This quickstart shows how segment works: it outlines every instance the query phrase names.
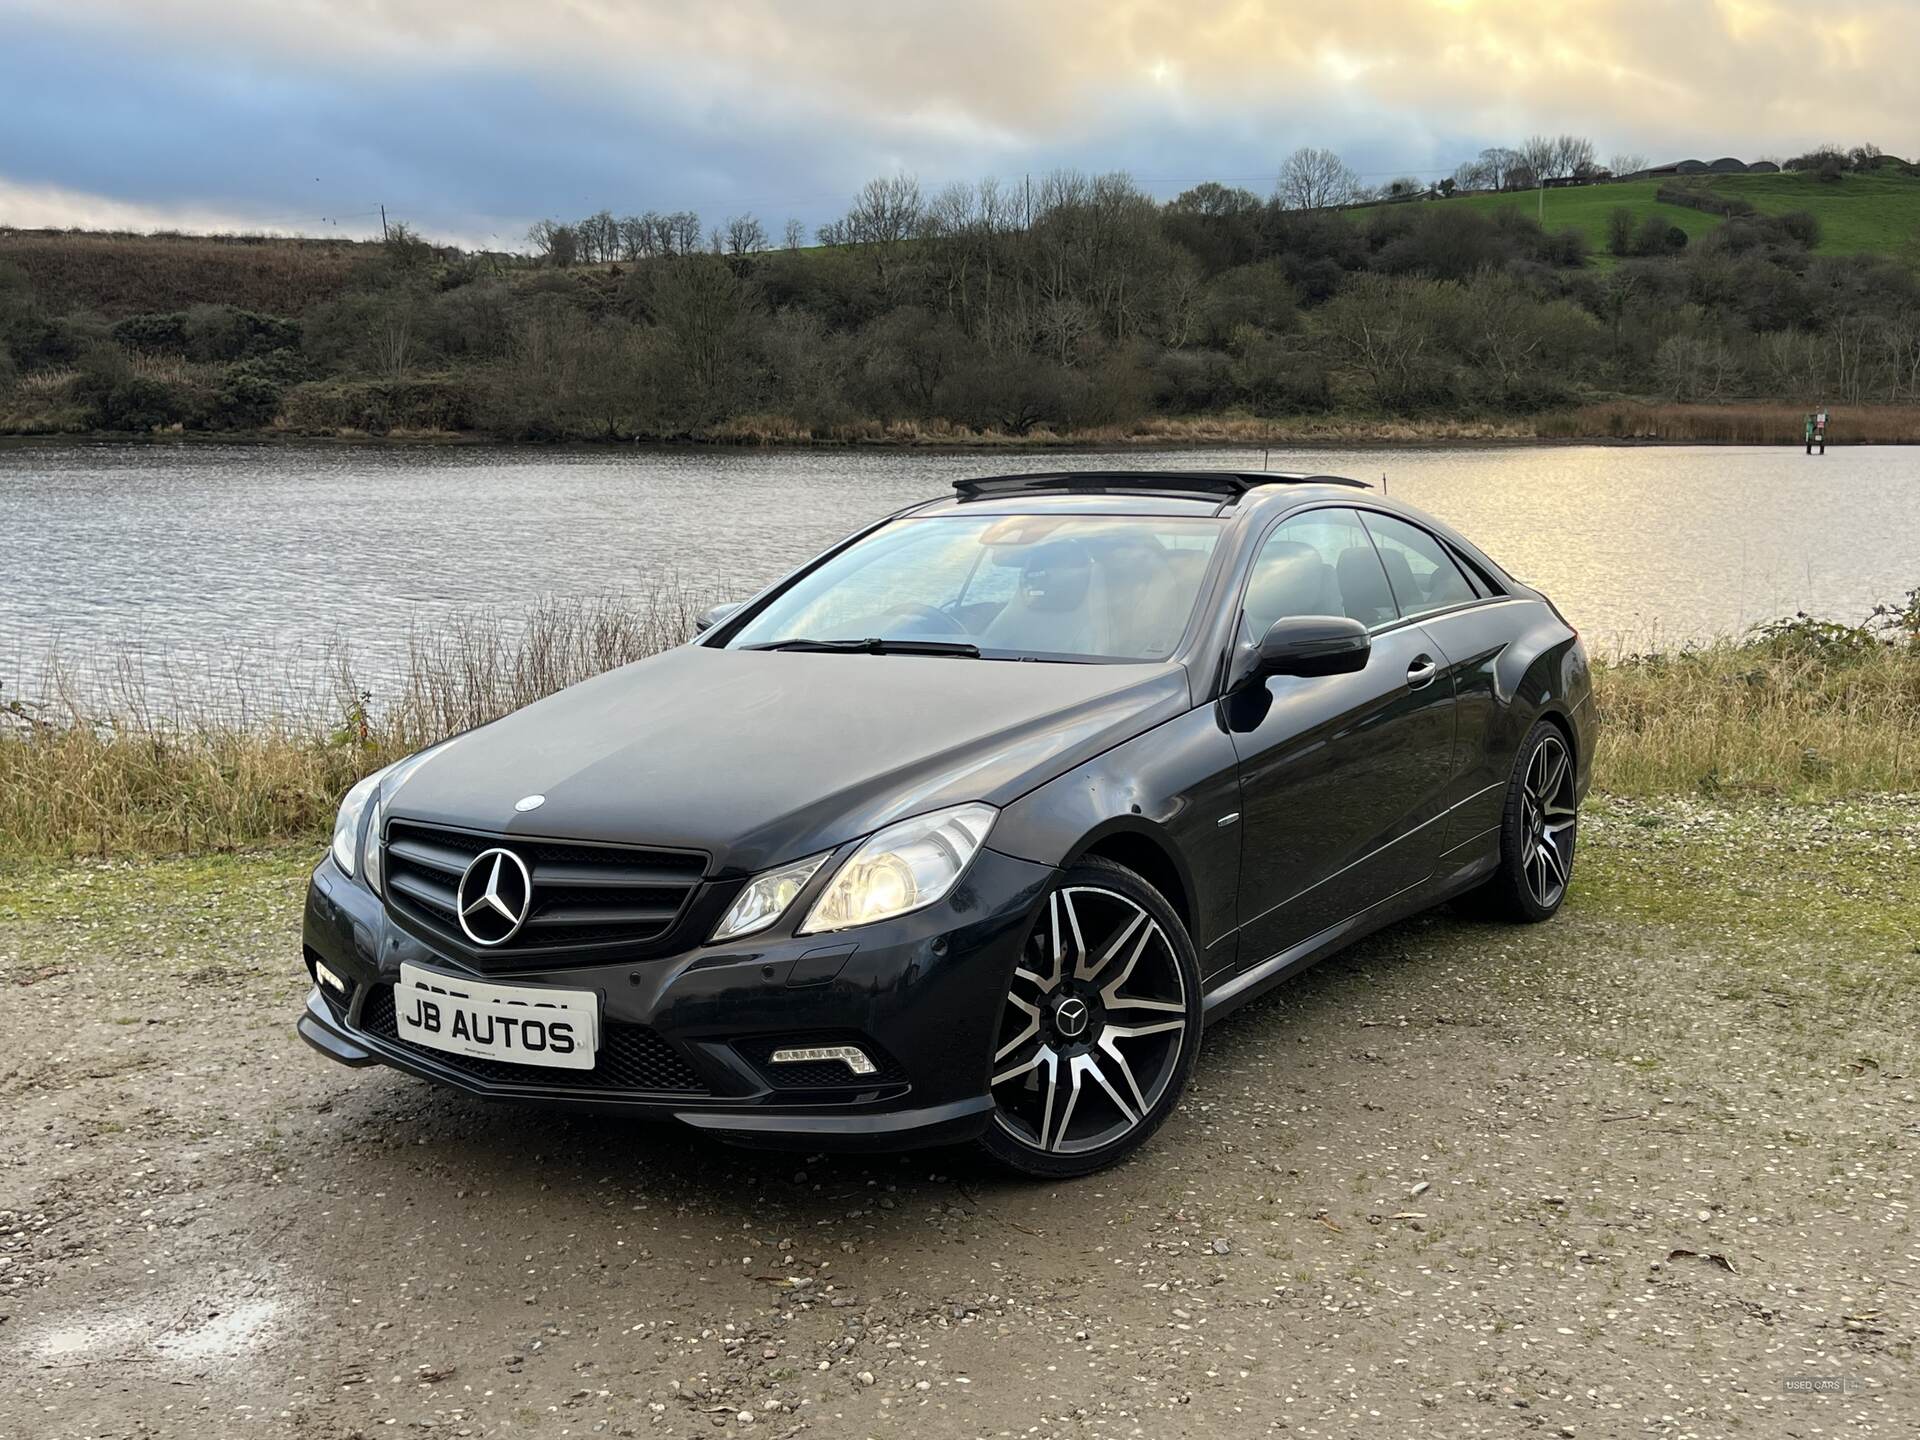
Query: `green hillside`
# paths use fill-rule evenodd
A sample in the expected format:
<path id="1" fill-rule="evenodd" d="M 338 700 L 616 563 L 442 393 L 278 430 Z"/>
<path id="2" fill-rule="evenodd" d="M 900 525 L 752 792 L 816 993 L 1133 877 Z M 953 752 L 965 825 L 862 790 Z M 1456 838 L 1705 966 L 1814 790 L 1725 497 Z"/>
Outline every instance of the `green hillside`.
<path id="1" fill-rule="evenodd" d="M 1920 177 L 1894 173 L 1868 175 L 1850 174 L 1835 182 L 1823 182 L 1807 173 L 1725 177 L 1712 187 L 1730 196 L 1746 200 L 1766 215 L 1804 209 L 1818 217 L 1822 227 L 1822 253 L 1899 252 L 1920 239 Z"/>
<path id="2" fill-rule="evenodd" d="M 1920 177 L 1892 173 L 1872 175 L 1851 174 L 1827 183 L 1809 172 L 1687 178 L 1693 184 L 1705 184 L 1716 194 L 1749 202 L 1764 215 L 1806 210 L 1820 220 L 1820 252 L 1839 254 L 1868 252 L 1903 253 L 1920 244 Z M 1576 229 L 1583 233 L 1597 260 L 1605 261 L 1608 217 L 1616 207 L 1633 210 L 1636 220 L 1650 212 L 1661 215 L 1695 239 L 1721 224 L 1721 216 L 1659 202 L 1654 198 L 1661 182 L 1646 180 L 1514 194 L 1465 195 L 1442 203 L 1489 212 L 1508 207 L 1542 219 L 1547 230 Z M 1351 212 L 1362 217 L 1381 206 Z"/>

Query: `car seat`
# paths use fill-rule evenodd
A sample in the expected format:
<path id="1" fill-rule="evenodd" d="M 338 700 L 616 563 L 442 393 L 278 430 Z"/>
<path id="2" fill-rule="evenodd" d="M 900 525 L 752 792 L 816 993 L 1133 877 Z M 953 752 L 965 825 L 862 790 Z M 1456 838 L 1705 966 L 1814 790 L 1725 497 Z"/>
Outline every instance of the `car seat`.
<path id="1" fill-rule="evenodd" d="M 1033 546 L 1024 558 L 1014 594 L 979 637 L 982 648 L 1018 652 L 1090 655 L 1109 655 L 1107 583 L 1086 545 L 1074 540 L 1055 540 Z"/>

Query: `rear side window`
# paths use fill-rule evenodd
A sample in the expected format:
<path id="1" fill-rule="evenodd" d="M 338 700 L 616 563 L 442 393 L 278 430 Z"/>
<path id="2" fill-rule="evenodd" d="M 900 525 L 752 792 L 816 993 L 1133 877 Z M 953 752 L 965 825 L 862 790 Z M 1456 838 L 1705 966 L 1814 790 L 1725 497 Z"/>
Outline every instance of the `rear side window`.
<path id="1" fill-rule="evenodd" d="M 1263 544 L 1249 580 L 1245 609 L 1250 634 L 1257 639 L 1278 619 L 1304 615 L 1345 615 L 1373 628 L 1397 618 L 1385 571 L 1356 511 L 1344 508 L 1323 508 L 1296 515 L 1279 525 Z"/>
<path id="2" fill-rule="evenodd" d="M 1397 518 L 1369 512 L 1364 521 L 1376 544 L 1401 615 L 1410 617 L 1475 601 L 1478 592 L 1440 541 L 1428 532 Z"/>

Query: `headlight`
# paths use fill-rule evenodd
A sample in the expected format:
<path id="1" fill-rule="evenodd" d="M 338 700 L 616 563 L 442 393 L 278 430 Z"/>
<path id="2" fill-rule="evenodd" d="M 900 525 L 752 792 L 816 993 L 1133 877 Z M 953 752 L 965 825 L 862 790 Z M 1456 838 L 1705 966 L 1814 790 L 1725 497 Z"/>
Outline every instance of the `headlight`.
<path id="1" fill-rule="evenodd" d="M 385 770 L 362 779 L 349 790 L 340 805 L 334 825 L 331 850 L 336 865 L 349 877 L 356 873 L 361 822 L 368 806 L 375 798 Z"/>
<path id="2" fill-rule="evenodd" d="M 897 916 L 934 904 L 951 890 L 983 843 L 998 813 L 992 806 L 974 802 L 897 823 L 870 836 L 840 868 L 813 907 L 798 933 L 805 934 L 843 929 Z"/>
<path id="3" fill-rule="evenodd" d="M 423 751 L 366 776 L 348 791 L 337 812 L 331 846 L 333 858 L 341 870 L 351 877 L 356 873 L 356 859 L 363 854 L 358 842 L 362 819 L 371 803 L 375 807 L 364 856 L 365 880 L 376 892 L 379 887 L 377 840 L 382 810 L 375 800 L 390 797 L 401 780 L 431 752 Z"/>
<path id="4" fill-rule="evenodd" d="M 755 933 L 772 925 L 790 906 L 828 857 L 826 852 L 756 876 L 738 896 L 711 936 L 712 943 Z"/>
<path id="5" fill-rule="evenodd" d="M 383 881 L 382 873 L 383 855 L 380 839 L 383 823 L 382 811 L 385 789 L 384 783 L 372 807 L 362 851 L 362 877 L 367 887 L 376 894 L 381 894 Z"/>

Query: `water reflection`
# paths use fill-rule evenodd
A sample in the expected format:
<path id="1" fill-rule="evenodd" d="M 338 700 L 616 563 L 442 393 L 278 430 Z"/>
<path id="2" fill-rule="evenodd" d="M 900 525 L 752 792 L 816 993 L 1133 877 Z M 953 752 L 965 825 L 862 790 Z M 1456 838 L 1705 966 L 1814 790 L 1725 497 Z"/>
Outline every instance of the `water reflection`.
<path id="1" fill-rule="evenodd" d="M 462 611 L 517 610 L 543 594 L 635 593 L 669 574 L 713 595 L 746 593 L 873 516 L 945 489 L 958 476 L 1024 468 L 1260 468 L 1257 450 L 1053 455 L 517 449 L 430 447 L 60 444 L 0 447 L 0 698 L 36 688 L 38 661 L 57 643 L 103 684 L 102 657 L 119 654 L 217 688 L 264 680 L 281 689 L 315 683 L 325 636 L 346 635 L 361 668 L 376 679 L 398 663 L 406 630 Z M 1798 608 L 1849 620 L 1920 582 L 1920 513 L 1914 448 L 1837 449 L 1811 460 L 1795 449 L 1589 447 L 1273 452 L 1270 465 L 1362 477 L 1462 527 L 1511 570 L 1551 591 L 1572 620 L 1601 646 L 1672 642 L 1733 629 Z"/>

